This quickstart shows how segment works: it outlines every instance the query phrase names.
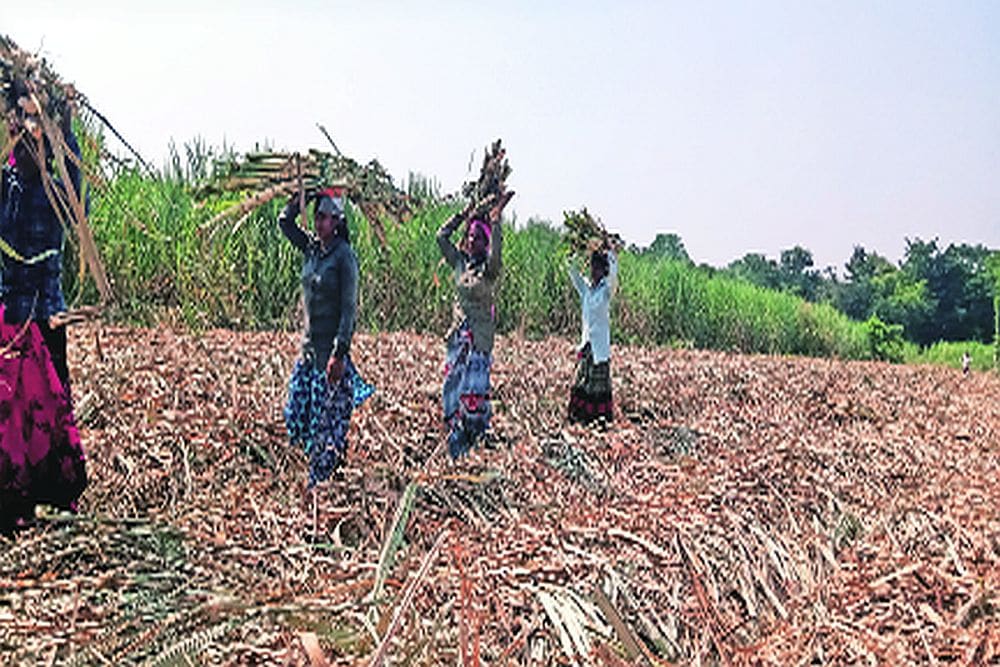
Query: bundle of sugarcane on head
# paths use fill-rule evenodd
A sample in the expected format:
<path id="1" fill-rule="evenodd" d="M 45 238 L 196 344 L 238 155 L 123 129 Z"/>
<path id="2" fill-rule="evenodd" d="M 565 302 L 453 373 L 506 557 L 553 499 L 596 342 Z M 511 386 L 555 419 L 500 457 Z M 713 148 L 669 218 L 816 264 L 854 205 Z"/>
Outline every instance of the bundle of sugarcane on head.
<path id="1" fill-rule="evenodd" d="M 3 90 L 0 105 L 10 130 L 10 122 L 20 122 L 20 127 L 40 139 L 43 132 L 40 115 L 44 114 L 49 119 L 57 120 L 67 113 L 70 102 L 75 99 L 76 93 L 72 86 L 63 82 L 48 66 L 45 60 L 20 49 L 7 37 L 0 35 L 0 86 Z"/>
<path id="2" fill-rule="evenodd" d="M 606 251 L 610 249 L 619 252 L 624 246 L 624 242 L 619 234 L 608 232 L 599 219 L 591 215 L 585 207 L 578 211 L 570 211 L 564 212 L 564 225 L 567 231 L 563 239 L 573 253 L 586 255 L 598 250 Z"/>
<path id="3" fill-rule="evenodd" d="M 506 190 L 506 180 L 511 173 L 511 169 L 506 159 L 506 151 L 502 148 L 501 140 L 497 139 L 485 152 L 478 180 L 465 183 L 462 188 L 462 195 L 469 200 L 465 212 L 467 220 L 485 219 L 491 210 L 499 206 L 501 210 L 515 193 Z"/>
<path id="4" fill-rule="evenodd" d="M 13 167 L 18 160 L 17 151 L 22 153 L 22 169 L 30 169 L 34 165 L 41 165 L 53 156 L 54 144 L 46 130 L 52 127 L 59 127 L 64 133 L 69 126 L 72 111 L 70 104 L 76 94 L 72 86 L 61 84 L 44 66 L 44 62 L 12 47 L 4 38 L 0 38 L 0 80 L 3 90 L 0 102 L 7 137 L 2 154 L 9 166 Z"/>
<path id="5" fill-rule="evenodd" d="M 374 159 L 364 166 L 347 156 L 311 149 L 306 153 L 260 152 L 247 154 L 240 160 L 230 158 L 217 163 L 211 178 L 196 190 L 196 196 L 205 201 L 208 197 L 225 192 L 249 192 L 247 199 L 222 211 L 203 224 L 203 229 L 215 229 L 216 224 L 224 220 L 237 220 L 234 229 L 257 208 L 280 196 L 296 191 L 302 191 L 304 199 L 311 200 L 324 190 L 331 187 L 341 189 L 352 204 L 361 210 L 381 242 L 386 243 L 381 221 L 384 216 L 398 222 L 412 214 L 414 204 L 408 195 L 395 186 L 389 173 Z"/>
<path id="6" fill-rule="evenodd" d="M 81 270 L 89 269 L 104 305 L 112 298 L 110 287 L 87 221 L 82 186 L 82 160 L 72 123 L 77 107 L 84 99 L 71 84 L 63 82 L 48 66 L 45 60 L 19 49 L 9 38 L 0 35 L 0 84 L 3 88 L 0 104 L 8 137 L 2 153 L 8 173 L 4 183 L 6 189 L 16 180 L 21 184 L 38 184 L 37 192 L 45 199 L 36 203 L 40 214 L 46 211 L 59 221 L 61 228 L 74 232 L 82 255 Z M 7 220 L 13 226 L 0 236 L 0 247 L 6 259 L 40 271 L 45 262 L 61 264 L 61 229 L 59 243 L 41 248 L 39 253 L 32 252 L 32 239 L 41 238 L 26 231 L 23 226 Z M 84 311 L 67 315 L 64 307 L 53 316 L 59 324 L 72 320 Z M 12 235 L 27 234 L 23 243 L 12 243 Z M 22 213 L 20 217 L 26 220 L 33 214 Z M 21 199 L 32 200 L 27 194 L 21 193 Z"/>

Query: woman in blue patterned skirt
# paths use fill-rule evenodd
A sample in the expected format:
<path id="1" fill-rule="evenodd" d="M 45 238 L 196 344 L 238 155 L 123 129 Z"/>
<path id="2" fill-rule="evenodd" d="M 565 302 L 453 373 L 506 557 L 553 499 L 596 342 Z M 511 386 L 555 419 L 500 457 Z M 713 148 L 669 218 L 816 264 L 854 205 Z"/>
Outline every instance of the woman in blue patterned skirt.
<path id="1" fill-rule="evenodd" d="M 294 222 L 300 211 L 298 194 L 292 197 L 279 218 L 280 230 L 305 257 L 301 275 L 306 313 L 306 323 L 301 356 L 297 361 L 290 382 L 284 415 L 290 440 L 304 448 L 310 460 L 309 486 L 327 479 L 345 458 L 350 419 L 353 409 L 374 391 L 358 374 L 349 356 L 355 321 L 358 280 L 358 268 L 356 256 L 350 244 L 342 193 L 332 188 L 321 192 L 316 199 L 314 222 L 315 234 L 309 234 Z"/>

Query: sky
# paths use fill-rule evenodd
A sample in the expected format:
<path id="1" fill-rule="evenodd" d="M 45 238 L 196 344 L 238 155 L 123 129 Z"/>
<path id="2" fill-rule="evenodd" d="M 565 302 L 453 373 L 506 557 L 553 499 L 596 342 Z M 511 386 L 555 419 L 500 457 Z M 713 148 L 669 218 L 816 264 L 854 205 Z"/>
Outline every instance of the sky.
<path id="1" fill-rule="evenodd" d="M 585 207 L 632 243 L 647 244 L 659 233 L 677 233 L 694 260 L 721 267 L 751 251 L 775 257 L 798 244 L 812 251 L 817 267 L 842 267 L 857 244 L 898 262 L 909 238 L 1000 247 L 1000 2 L 922 1 L 695 2 L 571 1 L 273 2 L 55 2 L 36 0 L 0 7 L 0 30 L 24 48 L 39 51 L 101 111 L 147 160 L 163 164 L 171 141 L 201 140 L 246 151 L 261 143 L 288 150 L 328 147 L 316 124 L 323 123 L 343 152 L 360 161 L 377 158 L 398 181 L 413 171 L 435 178 L 446 192 L 473 178 L 485 145 L 502 137 L 513 171 L 507 184 L 518 193 L 507 209 L 520 222 L 539 217 L 559 224 L 563 211 Z"/>

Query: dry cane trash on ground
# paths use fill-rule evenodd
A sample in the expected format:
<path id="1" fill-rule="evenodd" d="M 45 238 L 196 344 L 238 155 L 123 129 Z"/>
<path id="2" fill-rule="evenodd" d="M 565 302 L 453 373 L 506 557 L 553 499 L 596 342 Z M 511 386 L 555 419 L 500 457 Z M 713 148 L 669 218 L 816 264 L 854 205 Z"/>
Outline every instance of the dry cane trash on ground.
<path id="1" fill-rule="evenodd" d="M 581 665 L 996 664 L 1000 657 L 1000 453 L 1000 378 L 939 368 L 619 347 L 612 358 L 618 420 L 607 433 L 566 427 L 564 413 L 573 367 L 570 341 L 499 339 L 494 372 L 496 433 L 467 461 L 452 465 L 444 450 L 438 396 L 443 347 L 436 336 L 359 335 L 354 360 L 378 391 L 354 416 L 347 466 L 313 496 L 306 491 L 306 457 L 286 444 L 281 414 L 285 385 L 299 343 L 297 334 L 212 332 L 199 336 L 162 329 L 113 328 L 92 323 L 72 328 L 70 346 L 76 404 L 92 477 L 79 515 L 42 513 L 36 526 L 0 546 L 0 650 L 10 663 L 82 664 Z"/>

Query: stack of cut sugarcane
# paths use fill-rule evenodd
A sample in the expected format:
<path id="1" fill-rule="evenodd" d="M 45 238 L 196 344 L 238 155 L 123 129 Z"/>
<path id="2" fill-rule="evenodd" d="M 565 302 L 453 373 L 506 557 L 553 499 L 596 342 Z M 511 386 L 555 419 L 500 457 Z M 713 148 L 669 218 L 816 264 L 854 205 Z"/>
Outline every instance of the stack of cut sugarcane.
<path id="1" fill-rule="evenodd" d="M 506 159 L 506 152 L 501 145 L 501 140 L 497 139 L 485 152 L 478 180 L 465 183 L 462 188 L 462 195 L 469 200 L 470 215 L 469 219 L 486 219 L 489 211 L 498 205 L 503 205 L 514 194 L 506 189 L 506 179 L 511 174 L 511 169 Z"/>
<path id="2" fill-rule="evenodd" d="M 572 252 L 581 253 L 588 253 L 597 250 L 613 249 L 619 251 L 624 245 L 622 238 L 616 233 L 609 233 L 599 219 L 591 215 L 585 207 L 578 211 L 570 211 L 564 212 L 564 225 L 567 229 L 564 239 Z"/>
<path id="3" fill-rule="evenodd" d="M 45 60 L 22 50 L 8 37 L 0 35 L 0 109 L 6 136 L 1 154 L 5 159 L 19 140 L 33 138 L 27 144 L 35 159 L 42 167 L 40 171 L 54 209 L 64 226 L 74 232 L 79 242 L 82 256 L 81 271 L 86 267 L 91 271 L 103 304 L 112 298 L 110 286 L 85 215 L 82 197 L 68 175 L 68 161 L 79 161 L 66 144 L 60 127 L 66 125 L 73 108 L 83 99 L 70 84 L 63 82 L 49 67 Z M 54 187 L 53 176 L 60 178 L 63 187 Z"/>
<path id="4" fill-rule="evenodd" d="M 230 160 L 216 164 L 214 176 L 199 189 L 198 195 L 203 198 L 223 192 L 250 192 L 250 196 L 239 204 L 220 213 L 207 223 L 209 227 L 220 220 L 239 218 L 275 198 L 289 194 L 299 189 L 300 177 L 307 198 L 311 198 L 320 190 L 327 187 L 340 187 L 353 204 L 359 207 L 379 235 L 381 218 L 388 217 L 398 221 L 406 219 L 412 212 L 413 203 L 409 196 L 396 187 L 387 171 L 374 159 L 365 166 L 347 157 L 313 149 L 304 154 L 276 152 L 249 153 L 241 161 Z"/>
<path id="5" fill-rule="evenodd" d="M 43 130 L 39 115 L 43 115 L 58 123 L 67 111 L 67 106 L 76 94 L 72 86 L 64 83 L 49 67 L 45 60 L 18 48 L 15 42 L 0 34 L 0 87 L 3 93 L 0 97 L 0 110 L 8 127 L 16 123 L 38 139 L 42 138 Z"/>

